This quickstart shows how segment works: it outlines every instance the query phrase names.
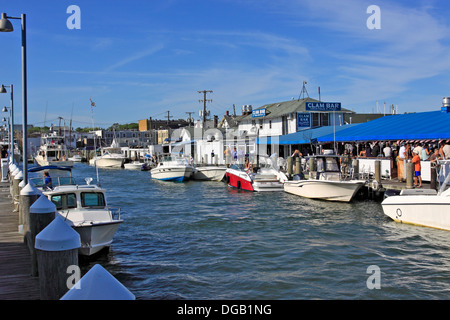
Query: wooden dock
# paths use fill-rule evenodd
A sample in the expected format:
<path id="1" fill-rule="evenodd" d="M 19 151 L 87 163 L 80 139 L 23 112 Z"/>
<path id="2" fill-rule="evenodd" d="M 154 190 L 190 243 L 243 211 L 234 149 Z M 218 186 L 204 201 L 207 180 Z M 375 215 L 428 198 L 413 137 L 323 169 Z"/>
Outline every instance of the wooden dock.
<path id="1" fill-rule="evenodd" d="M 13 212 L 13 206 L 8 183 L 1 182 L 0 185 L 0 300 L 40 300 L 39 277 L 31 277 L 31 256 L 28 248 L 24 242 L 23 236 L 18 230 L 19 219 L 18 212 Z"/>

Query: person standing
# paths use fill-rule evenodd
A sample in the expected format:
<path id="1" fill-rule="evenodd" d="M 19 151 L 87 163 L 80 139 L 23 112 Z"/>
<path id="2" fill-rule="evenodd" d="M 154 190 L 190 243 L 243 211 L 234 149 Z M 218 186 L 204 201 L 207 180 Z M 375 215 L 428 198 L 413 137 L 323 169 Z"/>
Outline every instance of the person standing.
<path id="1" fill-rule="evenodd" d="M 405 169 L 404 171 L 406 156 L 406 148 L 404 143 L 402 143 L 400 148 L 399 150 L 397 166 L 398 170 L 398 178 L 400 181 L 404 181 L 405 179 Z"/>
<path id="2" fill-rule="evenodd" d="M 389 142 L 387 142 L 386 145 L 383 150 L 384 156 L 387 158 L 391 158 L 392 154 L 392 150 L 390 146 Z"/>
<path id="3" fill-rule="evenodd" d="M 420 162 L 419 151 L 415 150 L 414 149 L 413 154 L 412 162 L 414 165 L 414 172 L 415 170 L 414 177 L 414 186 L 418 188 L 421 188 L 422 186 L 421 171 L 421 166 Z"/>

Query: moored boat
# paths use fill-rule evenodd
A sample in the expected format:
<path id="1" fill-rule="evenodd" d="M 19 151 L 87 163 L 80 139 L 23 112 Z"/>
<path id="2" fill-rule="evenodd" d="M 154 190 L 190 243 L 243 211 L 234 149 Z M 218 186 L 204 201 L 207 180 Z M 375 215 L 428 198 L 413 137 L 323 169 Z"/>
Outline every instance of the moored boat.
<path id="1" fill-rule="evenodd" d="M 314 164 L 315 168 L 310 168 L 309 179 L 303 179 L 286 181 L 284 184 L 284 191 L 303 197 L 323 200 L 343 202 L 350 202 L 354 197 L 365 182 L 361 180 L 344 180 L 341 173 L 339 157 L 335 155 L 327 154 L 325 155 L 314 156 Z"/>
<path id="2" fill-rule="evenodd" d="M 37 164 L 41 166 L 55 165 L 57 166 L 72 167 L 74 162 L 68 159 L 67 150 L 66 146 L 64 142 L 64 137 L 54 132 L 49 134 L 44 134 L 41 138 L 41 145 L 34 159 Z"/>
<path id="3" fill-rule="evenodd" d="M 197 166 L 193 168 L 193 173 L 192 178 L 195 180 L 218 181 L 222 181 L 225 175 L 227 168 L 223 166 Z"/>
<path id="4" fill-rule="evenodd" d="M 245 170 L 242 165 L 234 164 L 226 170 L 226 179 L 229 186 L 239 189 L 258 192 L 271 191 L 283 191 L 283 186 L 285 182 L 288 179 L 285 174 L 280 171 L 275 169 L 270 160 L 266 162 L 261 163 L 261 167 L 255 173 L 250 169 Z"/>
<path id="5" fill-rule="evenodd" d="M 66 177 L 53 177 L 50 185 L 45 184 L 43 177 L 35 178 L 30 178 L 34 185 L 42 190 L 43 194 L 56 205 L 57 212 L 66 222 L 70 226 L 80 234 L 81 244 L 79 251 L 80 255 L 90 256 L 105 248 L 109 248 L 112 244 L 113 238 L 119 226 L 123 221 L 120 217 L 120 208 L 117 208 L 108 206 L 106 198 L 106 191 L 97 184 L 91 184 L 92 178 L 86 178 L 86 185 L 77 184 L 71 176 Z M 71 171 L 69 167 L 44 166 L 44 167 L 31 168 L 28 172 L 36 172 L 44 170 L 58 170 Z"/>
<path id="6" fill-rule="evenodd" d="M 440 174 L 447 172 L 446 177 L 438 191 L 431 189 L 406 189 L 401 191 L 399 195 L 389 196 L 383 200 L 382 205 L 384 214 L 397 222 L 410 224 L 450 231 L 450 188 L 448 188 L 450 181 L 450 174 L 448 174 L 450 166 L 450 160 L 440 160 Z"/>
<path id="7" fill-rule="evenodd" d="M 159 161 L 156 167 L 150 170 L 151 175 L 152 179 L 168 181 L 172 181 L 181 182 L 189 180 L 193 172 L 193 167 L 188 163 L 186 159 L 179 158 L 172 156 L 166 156 L 161 160 Z"/>

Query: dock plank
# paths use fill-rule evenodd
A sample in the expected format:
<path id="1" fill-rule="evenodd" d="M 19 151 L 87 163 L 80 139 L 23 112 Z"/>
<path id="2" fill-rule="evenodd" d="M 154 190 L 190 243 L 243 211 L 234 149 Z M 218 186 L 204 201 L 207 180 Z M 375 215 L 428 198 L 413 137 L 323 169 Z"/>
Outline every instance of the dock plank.
<path id="1" fill-rule="evenodd" d="M 24 242 L 23 235 L 19 233 L 18 228 L 19 219 L 18 212 L 13 212 L 13 206 L 9 190 L 9 183 L 0 183 L 0 300 L 40 300 L 39 279 L 31 276 L 31 256 L 28 248 Z"/>

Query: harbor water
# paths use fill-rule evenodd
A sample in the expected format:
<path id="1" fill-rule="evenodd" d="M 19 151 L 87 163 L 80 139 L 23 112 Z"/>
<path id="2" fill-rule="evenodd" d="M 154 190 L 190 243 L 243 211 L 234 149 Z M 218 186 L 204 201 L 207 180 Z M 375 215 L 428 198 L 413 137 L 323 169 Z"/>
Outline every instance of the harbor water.
<path id="1" fill-rule="evenodd" d="M 336 203 L 306 199 L 282 192 L 264 193 L 253 193 L 231 189 L 224 182 L 207 182 L 193 181 L 178 183 L 152 180 L 149 171 L 99 169 L 100 182 L 107 191 L 109 205 L 121 207 L 123 220 L 110 250 L 90 260 L 81 260 L 82 268 L 87 269 L 99 263 L 141 300 L 178 299 L 200 300 L 225 299 L 235 300 L 384 299 L 448 299 L 450 295 L 450 232 L 393 222 L 384 215 L 379 202 L 358 200 L 351 203 Z M 95 169 L 87 164 L 75 164 L 72 175 L 83 182 L 85 177 L 95 177 Z"/>

